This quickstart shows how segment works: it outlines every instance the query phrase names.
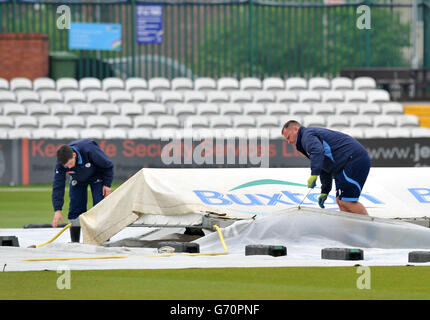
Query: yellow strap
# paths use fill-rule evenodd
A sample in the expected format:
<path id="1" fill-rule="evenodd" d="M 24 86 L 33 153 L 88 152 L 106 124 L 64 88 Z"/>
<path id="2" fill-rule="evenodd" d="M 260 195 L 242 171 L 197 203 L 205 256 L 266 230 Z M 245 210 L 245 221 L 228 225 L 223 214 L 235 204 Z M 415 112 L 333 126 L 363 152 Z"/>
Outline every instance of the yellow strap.
<path id="1" fill-rule="evenodd" d="M 63 228 L 60 232 L 51 239 L 48 241 L 44 243 L 37 245 L 29 246 L 30 248 L 33 247 L 33 248 L 37 247 L 41 247 L 52 242 L 58 238 L 63 232 L 71 226 L 71 223 L 69 224 L 64 227 Z"/>
<path id="2" fill-rule="evenodd" d="M 20 259 L 20 261 L 46 261 L 65 260 L 78 260 L 97 259 L 108 259 L 121 258 L 125 258 L 128 256 L 97 256 L 93 257 L 89 256 L 91 257 L 64 257 L 44 258 L 34 258 L 24 259 Z"/>
<path id="3" fill-rule="evenodd" d="M 177 254 L 188 256 L 209 256 L 224 255 L 228 254 L 228 250 L 226 245 L 220 228 L 216 225 L 212 226 L 218 233 L 221 242 L 224 249 L 224 252 L 206 253 L 171 253 L 163 254 L 149 255 L 146 257 L 169 257 L 175 255 L 179 255 Z"/>

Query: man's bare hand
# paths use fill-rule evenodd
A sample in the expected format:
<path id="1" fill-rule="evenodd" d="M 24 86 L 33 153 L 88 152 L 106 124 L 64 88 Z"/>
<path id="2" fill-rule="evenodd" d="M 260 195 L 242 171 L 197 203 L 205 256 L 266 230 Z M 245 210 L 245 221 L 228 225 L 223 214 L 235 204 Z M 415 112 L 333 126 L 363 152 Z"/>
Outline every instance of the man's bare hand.
<path id="1" fill-rule="evenodd" d="M 110 187 L 104 186 L 103 187 L 103 191 L 102 189 L 103 195 L 103 197 L 106 197 L 112 193 L 110 192 L 112 192 Z"/>
<path id="2" fill-rule="evenodd" d="M 54 216 L 52 223 L 52 227 L 55 228 L 58 226 L 58 223 L 60 219 L 64 224 L 64 221 L 61 214 L 61 211 L 55 211 Z"/>

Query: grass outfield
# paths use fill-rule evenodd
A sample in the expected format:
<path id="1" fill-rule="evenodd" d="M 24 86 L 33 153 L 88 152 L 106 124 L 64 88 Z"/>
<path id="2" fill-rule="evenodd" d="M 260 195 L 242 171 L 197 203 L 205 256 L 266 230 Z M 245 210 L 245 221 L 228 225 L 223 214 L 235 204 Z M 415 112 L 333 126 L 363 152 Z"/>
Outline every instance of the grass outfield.
<path id="1" fill-rule="evenodd" d="M 358 289 L 356 284 L 359 277 L 355 267 L 286 267 L 284 268 L 234 268 L 159 270 L 70 271 L 70 289 L 57 290 L 57 281 L 61 275 L 54 271 L 26 272 L 0 272 L 0 300 L 25 299 L 113 299 L 194 300 L 251 300 L 322 299 L 326 300 L 369 299 L 389 300 L 393 299 L 410 300 L 430 299 L 430 267 L 371 267 L 370 289 Z"/>
<path id="2" fill-rule="evenodd" d="M 120 270 L 86 271 L 71 271 L 71 290 L 58 290 L 56 284 L 60 275 L 54 271 L 24 272 L 0 272 L 0 300 L 25 299 L 109 299 L 204 300 L 254 299 L 261 300 L 270 299 L 274 300 L 295 299 L 430 299 L 430 267 L 408 267 L 371 267 L 371 289 L 357 289 L 357 280 L 360 276 L 355 267 L 248 268 L 187 269 L 173 270 Z M 20 228 L 29 223 L 50 223 L 52 219 L 51 190 L 49 185 L 41 186 L 11 187 L 0 187 L 0 228 Z M 66 193 L 63 217 L 67 221 L 68 197 Z"/>

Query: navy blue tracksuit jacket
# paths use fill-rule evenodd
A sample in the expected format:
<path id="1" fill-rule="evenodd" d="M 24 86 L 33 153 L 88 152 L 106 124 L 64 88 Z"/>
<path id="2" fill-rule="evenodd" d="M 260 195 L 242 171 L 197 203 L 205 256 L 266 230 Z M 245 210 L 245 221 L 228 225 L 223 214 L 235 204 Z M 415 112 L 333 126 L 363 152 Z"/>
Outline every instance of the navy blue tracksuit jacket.
<path id="1" fill-rule="evenodd" d="M 296 149 L 310 159 L 312 175 L 319 175 L 322 185 L 322 193 L 329 193 L 332 187 L 332 180 L 333 176 L 344 168 L 348 161 L 362 157 L 368 157 L 366 149 L 356 140 L 350 136 L 340 132 L 322 128 L 309 128 L 302 126 L 299 129 L 296 144 Z"/>
<path id="2" fill-rule="evenodd" d="M 52 200 L 54 211 L 61 210 L 64 203 L 65 182 L 67 172 L 71 177 L 71 207 L 86 207 L 86 198 L 88 184 L 92 186 L 93 198 L 96 197 L 98 202 L 103 198 L 99 194 L 104 186 L 111 186 L 113 179 L 113 163 L 104 153 L 95 141 L 87 139 L 72 141 L 69 145 L 77 155 L 75 167 L 70 169 L 57 162 L 55 167 L 55 171 L 53 185 Z M 93 187 L 96 183 L 99 185 L 96 196 Z M 79 193 L 75 192 L 72 200 L 72 189 L 77 189 L 80 187 Z M 75 212 L 73 219 L 77 215 L 83 212 Z M 85 202 L 85 206 L 75 202 Z"/>

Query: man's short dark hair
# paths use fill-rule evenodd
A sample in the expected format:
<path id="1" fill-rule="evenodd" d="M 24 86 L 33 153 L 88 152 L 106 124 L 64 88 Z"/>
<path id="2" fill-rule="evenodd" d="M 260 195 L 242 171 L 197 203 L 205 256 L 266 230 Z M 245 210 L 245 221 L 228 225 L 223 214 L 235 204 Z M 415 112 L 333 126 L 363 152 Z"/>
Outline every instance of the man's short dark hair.
<path id="1" fill-rule="evenodd" d="M 66 145 L 62 145 L 57 151 L 57 160 L 60 164 L 65 165 L 69 160 L 73 158 L 73 150 L 70 146 Z"/>
<path id="2" fill-rule="evenodd" d="M 290 127 L 297 126 L 301 126 L 301 125 L 298 121 L 294 120 L 290 120 L 286 122 L 283 126 L 281 132 L 282 135 L 284 130 L 285 129 L 286 129 Z"/>

